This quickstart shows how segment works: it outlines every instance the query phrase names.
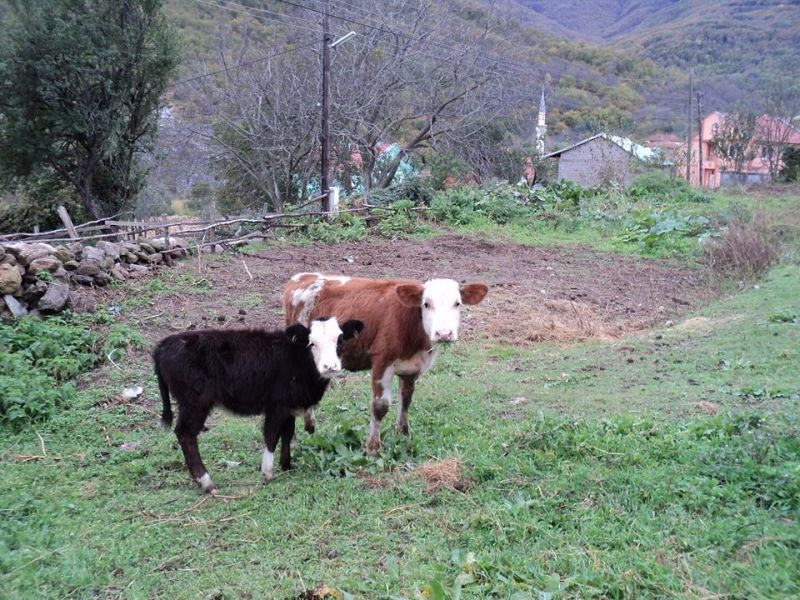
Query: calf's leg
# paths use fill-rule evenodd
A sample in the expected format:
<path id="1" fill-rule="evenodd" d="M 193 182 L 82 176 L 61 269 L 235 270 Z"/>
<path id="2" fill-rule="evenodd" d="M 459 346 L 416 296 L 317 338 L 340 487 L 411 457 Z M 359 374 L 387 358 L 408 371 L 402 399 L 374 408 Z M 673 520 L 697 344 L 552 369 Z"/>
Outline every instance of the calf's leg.
<path id="1" fill-rule="evenodd" d="M 407 415 L 414 391 L 415 387 L 415 383 L 418 375 L 399 375 L 400 387 L 401 403 L 397 413 L 396 426 L 397 431 L 405 435 L 409 434 Z"/>
<path id="2" fill-rule="evenodd" d="M 306 409 L 304 416 L 304 429 L 309 433 L 315 433 L 315 416 L 314 407 Z"/>
<path id="3" fill-rule="evenodd" d="M 179 413 L 175 429 L 175 433 L 182 450 L 188 470 L 193 479 L 206 493 L 215 493 L 218 489 L 211 479 L 201 458 L 199 451 L 197 439 L 199 434 L 202 430 L 210 408 L 205 406 L 199 402 L 193 404 L 185 403 L 179 403 Z"/>
<path id="4" fill-rule="evenodd" d="M 274 463 L 274 454 L 283 429 L 284 419 L 274 414 L 267 414 L 265 418 L 263 430 L 264 434 L 265 448 L 262 459 L 261 467 L 261 471 L 264 477 L 267 482 L 271 481 L 274 477 L 273 467 Z M 281 460 L 284 460 L 282 455 Z M 294 424 L 292 419 L 292 425 Z"/>
<path id="5" fill-rule="evenodd" d="M 371 412 L 371 419 L 367 441 L 366 453 L 369 455 L 375 455 L 381 447 L 380 435 L 380 428 L 381 422 L 388 411 L 391 401 L 391 384 L 394 371 L 390 365 L 384 365 L 377 363 L 373 365 L 372 374 L 372 389 Z"/>
<path id="6" fill-rule="evenodd" d="M 282 470 L 286 471 L 291 469 L 290 445 L 295 431 L 295 418 L 291 416 L 285 419 L 281 431 L 281 451 L 280 462 Z"/>

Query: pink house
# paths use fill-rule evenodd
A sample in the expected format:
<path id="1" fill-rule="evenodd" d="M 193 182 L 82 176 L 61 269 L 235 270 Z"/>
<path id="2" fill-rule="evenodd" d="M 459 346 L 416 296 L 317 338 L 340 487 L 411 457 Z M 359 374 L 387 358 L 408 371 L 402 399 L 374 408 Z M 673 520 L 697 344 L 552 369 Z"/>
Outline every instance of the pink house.
<path id="1" fill-rule="evenodd" d="M 726 183 L 755 183 L 770 179 L 770 167 L 778 171 L 782 165 L 781 158 L 773 153 L 788 145 L 800 145 L 800 129 L 783 120 L 764 115 L 757 118 L 752 144 L 756 156 L 744 164 L 740 173 L 735 174 L 733 162 L 716 154 L 712 148 L 712 141 L 715 135 L 724 125 L 725 113 L 714 111 L 703 118 L 701 123 L 702 145 L 702 186 L 715 189 Z M 701 180 L 699 176 L 698 137 L 696 132 L 692 137 L 691 146 L 690 175 L 689 180 L 692 185 L 697 186 Z M 677 172 L 685 177 L 685 161 L 682 166 L 678 165 Z"/>

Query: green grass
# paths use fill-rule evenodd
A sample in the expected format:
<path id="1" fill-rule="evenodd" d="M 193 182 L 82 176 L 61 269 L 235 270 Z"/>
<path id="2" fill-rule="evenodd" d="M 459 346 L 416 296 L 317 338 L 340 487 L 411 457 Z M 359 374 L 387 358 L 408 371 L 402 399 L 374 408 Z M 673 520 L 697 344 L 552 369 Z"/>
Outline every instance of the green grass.
<path id="1" fill-rule="evenodd" d="M 77 398 L 51 420 L 17 433 L 0 430 L 0 597 L 84 598 L 221 597 L 291 598 L 324 584 L 358 598 L 697 598 L 716 594 L 732 598 L 788 598 L 800 596 L 800 422 L 800 343 L 796 315 L 800 313 L 800 279 L 796 265 L 777 268 L 755 288 L 720 300 L 674 326 L 612 342 L 508 348 L 482 338 L 459 342 L 420 380 L 410 413 L 411 439 L 394 434 L 387 416 L 381 457 L 368 459 L 359 451 L 367 429 L 368 375 L 351 373 L 325 397 L 318 413 L 318 434 L 299 432 L 292 471 L 263 486 L 258 470 L 261 444 L 258 421 L 215 413 L 200 442 L 203 457 L 226 498 L 205 498 L 190 480 L 172 434 L 157 427 L 157 391 L 146 351 L 135 351 L 79 380 Z M 450 458 L 460 460 L 463 490 L 429 491 L 413 470 L 421 464 Z M 122 389 L 144 383 L 144 400 L 121 401 Z M 711 405 L 719 414 L 710 417 L 702 409 Z"/>

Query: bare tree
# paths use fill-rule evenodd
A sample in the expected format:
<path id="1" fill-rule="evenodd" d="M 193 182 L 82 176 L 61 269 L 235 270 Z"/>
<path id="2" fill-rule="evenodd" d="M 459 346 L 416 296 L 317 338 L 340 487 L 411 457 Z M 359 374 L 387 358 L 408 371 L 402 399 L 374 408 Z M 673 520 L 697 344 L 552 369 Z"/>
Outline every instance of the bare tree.
<path id="1" fill-rule="evenodd" d="M 205 92 L 219 108 L 209 130 L 195 130 L 197 134 L 207 138 L 214 151 L 210 161 L 223 182 L 221 193 L 224 208 L 231 210 L 259 207 L 264 204 L 279 212 L 287 202 L 300 202 L 307 196 L 310 183 L 316 175 L 319 119 L 318 98 L 318 59 L 308 48 L 282 53 L 275 57 L 259 61 L 247 61 L 247 35 L 238 56 L 230 59 L 223 35 L 219 55 L 225 68 L 218 79 L 204 79 L 200 82 Z"/>
<path id="2" fill-rule="evenodd" d="M 738 173 L 742 173 L 745 164 L 755 157 L 756 149 L 753 144 L 753 137 L 755 133 L 757 120 L 754 114 L 742 111 L 725 114 L 722 124 L 713 134 L 710 144 L 711 148 L 721 160 L 723 169 Z"/>
<path id="3" fill-rule="evenodd" d="M 483 141 L 479 133 L 513 111 L 508 109 L 508 95 L 503 93 L 503 71 L 488 57 L 489 48 L 496 39 L 496 23 L 488 19 L 479 30 L 474 23 L 452 14 L 445 4 L 412 0 L 389 0 L 381 4 L 381 18 L 360 27 L 357 38 L 337 48 L 333 62 L 333 129 L 338 142 L 340 160 L 357 163 L 366 194 L 373 186 L 386 187 L 391 184 L 402 161 L 421 150 L 440 144 Z M 337 11 L 335 16 L 354 23 L 357 12 L 348 17 L 356 5 L 355 0 Z M 378 161 L 387 142 L 396 142 L 399 150 L 386 160 Z"/>
<path id="4" fill-rule="evenodd" d="M 765 106 L 766 114 L 758 118 L 754 138 L 760 144 L 762 159 L 767 162 L 771 180 L 777 179 L 781 167 L 783 154 L 792 135 L 800 135 L 797 129 L 791 125 L 792 118 L 800 109 L 797 99 L 790 94 L 785 80 L 781 77 L 773 82 L 767 92 Z"/>

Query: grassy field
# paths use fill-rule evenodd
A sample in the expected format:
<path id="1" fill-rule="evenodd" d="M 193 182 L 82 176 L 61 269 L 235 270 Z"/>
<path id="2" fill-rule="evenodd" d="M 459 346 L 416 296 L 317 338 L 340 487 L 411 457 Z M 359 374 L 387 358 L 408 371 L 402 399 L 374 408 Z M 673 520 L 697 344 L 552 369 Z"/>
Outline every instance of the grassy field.
<path id="1" fill-rule="evenodd" d="M 317 434 L 298 433 L 293 470 L 265 486 L 258 471 L 261 443 L 258 421 L 215 413 L 199 444 L 222 497 L 204 497 L 190 480 L 173 434 L 159 428 L 157 390 L 146 349 L 133 349 L 80 378 L 75 401 L 47 422 L 18 431 L 0 430 L 0 598 L 314 598 L 328 593 L 333 598 L 696 598 L 800 598 L 800 594 L 800 280 L 796 264 L 777 267 L 755 286 L 717 301 L 667 327 L 613 341 L 518 348 L 498 345 L 488 338 L 467 339 L 445 352 L 432 372 L 421 378 L 410 413 L 411 438 L 394 435 L 387 417 L 381 456 L 367 459 L 361 450 L 368 419 L 367 374 L 350 374 L 330 391 L 319 408 Z M 145 386 L 143 400 L 123 402 L 121 391 L 135 383 Z M 154 294 L 175 292 L 174 285 L 151 285 Z M 133 332 L 146 334 L 147 322 L 131 323 Z"/>

